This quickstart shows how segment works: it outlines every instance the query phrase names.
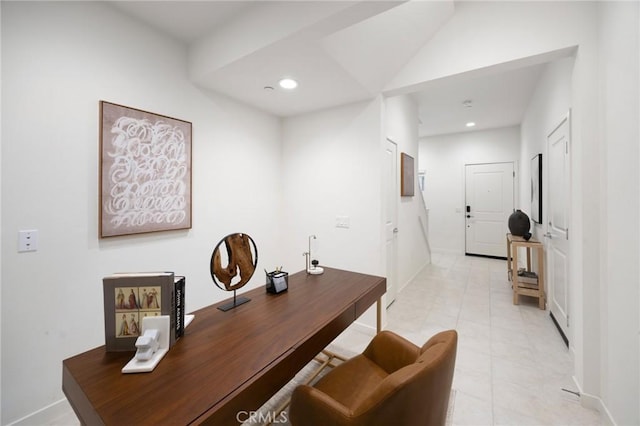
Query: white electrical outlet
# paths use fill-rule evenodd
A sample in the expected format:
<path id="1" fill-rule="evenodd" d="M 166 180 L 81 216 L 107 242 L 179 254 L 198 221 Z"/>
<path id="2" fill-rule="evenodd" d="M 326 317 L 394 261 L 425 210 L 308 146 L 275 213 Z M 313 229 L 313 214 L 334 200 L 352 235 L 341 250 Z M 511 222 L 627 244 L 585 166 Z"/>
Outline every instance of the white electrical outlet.
<path id="1" fill-rule="evenodd" d="M 18 252 L 30 252 L 37 251 L 38 247 L 38 230 L 22 230 L 18 232 Z"/>

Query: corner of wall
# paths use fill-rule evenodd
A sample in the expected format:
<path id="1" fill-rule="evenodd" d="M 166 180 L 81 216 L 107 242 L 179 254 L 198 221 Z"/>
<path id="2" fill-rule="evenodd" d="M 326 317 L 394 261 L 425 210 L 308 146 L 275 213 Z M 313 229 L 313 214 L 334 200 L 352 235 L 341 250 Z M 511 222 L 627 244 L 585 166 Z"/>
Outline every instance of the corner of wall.
<path id="1" fill-rule="evenodd" d="M 580 396 L 580 403 L 583 407 L 598 411 L 601 415 L 602 421 L 603 419 L 606 426 L 617 426 L 610 411 L 608 409 L 600 397 L 583 392 L 580 382 L 574 375 L 573 380 L 576 387 Z"/>

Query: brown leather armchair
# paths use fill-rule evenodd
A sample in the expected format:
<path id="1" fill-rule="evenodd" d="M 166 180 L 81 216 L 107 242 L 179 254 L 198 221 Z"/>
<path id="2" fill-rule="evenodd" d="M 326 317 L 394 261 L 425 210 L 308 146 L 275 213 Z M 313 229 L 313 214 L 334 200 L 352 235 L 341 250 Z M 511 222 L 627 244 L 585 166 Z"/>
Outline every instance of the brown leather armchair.
<path id="1" fill-rule="evenodd" d="M 292 394 L 289 416 L 290 423 L 295 426 L 360 425 L 366 426 L 395 424 L 404 426 L 419 425 L 445 425 L 446 417 L 455 364 L 457 345 L 457 333 L 454 329 L 435 334 L 421 348 L 389 330 L 377 334 L 362 354 L 355 356 L 332 370 L 313 386 L 302 385 L 297 387 Z"/>

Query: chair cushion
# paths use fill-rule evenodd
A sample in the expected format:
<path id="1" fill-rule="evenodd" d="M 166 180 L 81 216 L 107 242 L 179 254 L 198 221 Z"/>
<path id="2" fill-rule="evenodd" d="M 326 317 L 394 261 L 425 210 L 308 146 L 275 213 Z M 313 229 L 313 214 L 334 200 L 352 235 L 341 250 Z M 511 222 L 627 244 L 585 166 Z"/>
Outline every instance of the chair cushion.
<path id="1" fill-rule="evenodd" d="M 419 355 L 421 349 L 409 341 L 398 335 L 389 331 L 380 331 L 374 338 L 362 354 L 368 358 L 383 369 L 390 374 L 402 368 L 415 362 Z"/>
<path id="2" fill-rule="evenodd" d="M 335 400 L 351 410 L 355 407 L 359 406 L 370 394 L 388 375 L 384 370 L 366 357 L 362 355 L 357 355 L 335 368 L 317 382 L 314 387 L 328 395 Z"/>

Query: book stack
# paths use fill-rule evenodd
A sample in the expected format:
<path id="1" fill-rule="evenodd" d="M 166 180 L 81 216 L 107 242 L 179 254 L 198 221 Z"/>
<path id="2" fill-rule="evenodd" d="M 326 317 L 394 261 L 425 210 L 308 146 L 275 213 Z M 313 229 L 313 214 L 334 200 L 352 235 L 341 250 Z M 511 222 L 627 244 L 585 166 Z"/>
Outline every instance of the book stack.
<path id="1" fill-rule="evenodd" d="M 530 271 L 522 270 L 518 270 L 518 286 L 525 288 L 538 289 L 539 285 L 538 284 L 538 277 L 537 273 Z"/>
<path id="2" fill-rule="evenodd" d="M 107 351 L 136 351 L 135 342 L 141 334 L 141 325 L 143 317 L 166 315 L 170 316 L 170 348 L 184 334 L 185 302 L 185 286 L 186 280 L 184 276 L 177 276 L 172 272 L 138 272 L 134 273 L 117 273 L 103 278 L 104 313 L 105 325 L 105 345 Z"/>

